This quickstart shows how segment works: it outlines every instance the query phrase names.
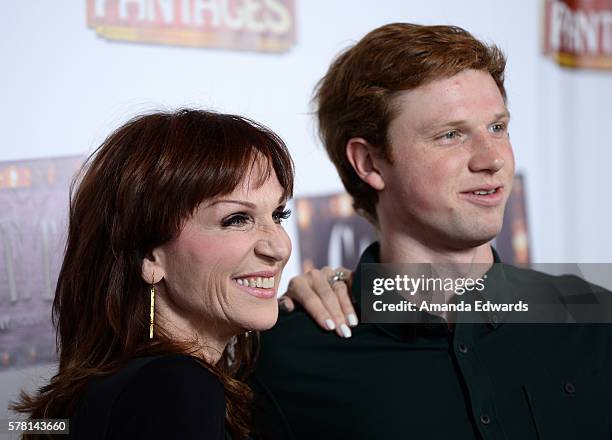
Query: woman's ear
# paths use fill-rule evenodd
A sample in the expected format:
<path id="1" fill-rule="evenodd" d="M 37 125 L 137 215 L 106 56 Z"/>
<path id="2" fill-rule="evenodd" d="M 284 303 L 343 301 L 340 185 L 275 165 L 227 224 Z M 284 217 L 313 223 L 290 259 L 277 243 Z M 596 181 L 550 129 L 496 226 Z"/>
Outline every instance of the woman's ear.
<path id="1" fill-rule="evenodd" d="M 164 252 L 160 248 L 156 248 L 144 257 L 142 264 L 141 275 L 144 281 L 148 284 L 157 284 L 166 276 Z"/>
<path id="2" fill-rule="evenodd" d="M 381 172 L 377 165 L 377 160 L 373 153 L 371 145 L 364 138 L 352 138 L 347 142 L 346 149 L 346 156 L 355 171 L 360 178 L 374 189 L 380 191 L 385 188 L 384 180 Z"/>

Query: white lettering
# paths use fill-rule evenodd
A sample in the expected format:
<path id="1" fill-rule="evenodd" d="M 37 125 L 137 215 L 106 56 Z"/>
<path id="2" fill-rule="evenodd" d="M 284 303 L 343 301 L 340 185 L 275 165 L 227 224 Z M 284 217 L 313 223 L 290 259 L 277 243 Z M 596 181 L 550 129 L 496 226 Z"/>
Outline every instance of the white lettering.
<path id="1" fill-rule="evenodd" d="M 182 0 L 181 7 L 181 21 L 185 24 L 189 25 L 191 24 L 192 16 L 191 0 Z"/>
<path id="2" fill-rule="evenodd" d="M 384 293 L 384 288 L 383 290 L 382 286 L 384 279 L 382 278 L 375 278 L 373 281 L 373 294 L 378 296 Z"/>
<path id="3" fill-rule="evenodd" d="M 174 22 L 174 0 L 157 0 L 157 4 L 161 12 L 162 20 L 166 23 L 170 24 Z"/>
<path id="4" fill-rule="evenodd" d="M 263 32 L 266 27 L 263 21 L 259 21 L 258 13 L 261 8 L 261 4 L 256 0 L 244 0 L 244 9 L 243 11 L 245 24 L 247 29 L 253 32 Z"/>
<path id="5" fill-rule="evenodd" d="M 608 55 L 612 55 L 612 12 L 608 11 L 604 11 L 601 15 L 601 28 L 602 50 L 604 54 Z"/>
<path id="6" fill-rule="evenodd" d="M 267 27 L 272 33 L 279 34 L 284 34 L 291 28 L 292 22 L 291 16 L 286 6 L 278 0 L 264 0 L 264 4 L 271 13 L 266 14 L 266 21 Z"/>
<path id="7" fill-rule="evenodd" d="M 201 26 L 205 24 L 204 13 L 208 13 L 211 18 L 210 22 L 212 27 L 219 27 L 221 23 L 220 18 L 219 4 L 214 0 L 194 0 L 194 20 L 196 25 Z"/>
<path id="8" fill-rule="evenodd" d="M 105 17 L 106 15 L 106 0 L 95 0 L 94 7 L 94 12 L 96 17 Z"/>
<path id="9" fill-rule="evenodd" d="M 551 9 L 550 24 L 549 39 L 550 45 L 552 50 L 556 51 L 560 48 L 561 42 L 562 28 L 562 24 L 565 16 L 569 13 L 569 9 L 564 3 L 558 2 L 553 2 Z"/>
<path id="10" fill-rule="evenodd" d="M 556 1 L 551 5 L 549 21 L 549 31 L 548 35 L 549 49 L 553 51 L 562 51 L 597 55 L 601 53 L 608 54 L 612 52 L 612 12 L 608 11 L 580 10 L 573 11 L 564 2 Z"/>
<path id="11" fill-rule="evenodd" d="M 243 12 L 238 9 L 236 17 L 232 17 L 231 4 L 231 0 L 222 0 L 221 2 L 222 4 L 220 10 L 221 10 L 222 20 L 230 29 L 235 30 L 241 29 L 244 25 L 243 20 Z"/>
<path id="12" fill-rule="evenodd" d="M 592 12 L 588 14 L 583 11 L 577 11 L 575 18 L 576 24 L 574 37 L 576 50 L 580 52 L 590 52 L 594 54 L 598 54 L 598 44 L 599 18 L 598 14 Z"/>
<path id="13" fill-rule="evenodd" d="M 146 19 L 147 15 L 147 0 L 119 0 L 119 17 L 123 20 L 128 20 L 128 5 L 133 3 L 138 5 L 138 15 L 137 19 L 142 21 Z"/>

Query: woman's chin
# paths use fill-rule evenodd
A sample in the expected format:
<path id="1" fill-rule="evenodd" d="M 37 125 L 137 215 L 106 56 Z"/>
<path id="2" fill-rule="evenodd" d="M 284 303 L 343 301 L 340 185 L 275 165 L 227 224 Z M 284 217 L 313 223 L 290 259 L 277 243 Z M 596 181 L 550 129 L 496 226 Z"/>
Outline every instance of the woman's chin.
<path id="1" fill-rule="evenodd" d="M 273 308 L 271 307 L 267 310 L 254 311 L 248 318 L 248 320 L 244 325 L 245 331 L 263 331 L 267 330 L 271 328 L 276 324 L 278 316 L 278 306 L 275 304 Z"/>

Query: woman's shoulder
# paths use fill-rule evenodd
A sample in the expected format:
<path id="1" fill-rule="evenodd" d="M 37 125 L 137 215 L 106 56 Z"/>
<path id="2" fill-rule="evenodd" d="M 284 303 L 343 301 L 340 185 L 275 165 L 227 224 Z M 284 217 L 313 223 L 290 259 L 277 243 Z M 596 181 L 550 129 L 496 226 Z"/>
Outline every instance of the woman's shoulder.
<path id="1" fill-rule="evenodd" d="M 148 359 L 138 367 L 136 377 L 149 377 L 159 379 L 158 375 L 162 375 L 167 380 L 173 380 L 181 383 L 185 382 L 189 382 L 192 386 L 196 384 L 203 385 L 211 388 L 223 393 L 223 387 L 218 377 L 207 368 L 196 358 L 192 356 L 181 354 L 173 354 L 154 357 Z"/>
<path id="2" fill-rule="evenodd" d="M 112 415 L 114 420 L 126 420 L 126 414 L 131 412 L 130 419 L 138 418 L 139 411 L 146 418 L 155 416 L 173 419 L 177 422 L 193 416 L 193 421 L 200 421 L 204 413 L 211 419 L 217 419 L 224 420 L 225 408 L 225 398 L 222 384 L 217 377 L 193 357 L 184 355 L 167 355 L 151 360 L 139 368 L 117 398 L 115 402 Z"/>
<path id="3" fill-rule="evenodd" d="M 195 358 L 187 355 L 174 354 L 168 355 L 132 359 L 116 373 L 94 380 L 87 388 L 76 414 L 78 428 L 88 431 L 96 427 L 107 434 L 100 438 L 143 438 L 148 435 L 167 435 L 171 438 L 178 433 L 186 435 L 198 434 L 195 438 L 223 438 L 225 411 L 225 399 L 222 382 Z M 203 432 L 213 435 L 201 437 Z"/>
<path id="4" fill-rule="evenodd" d="M 151 394 L 156 398 L 164 397 L 164 394 L 169 394 L 175 397 L 179 394 L 194 394 L 200 397 L 204 388 L 211 394 L 224 399 L 223 386 L 218 378 L 194 357 L 181 354 L 170 354 L 158 356 L 142 357 L 132 359 L 116 372 L 110 375 L 95 379 L 89 388 L 89 394 L 99 398 L 108 396 L 114 399 L 124 398 L 132 394 L 143 397 Z"/>
<path id="5" fill-rule="evenodd" d="M 132 393 L 142 396 L 153 394 L 156 400 L 165 396 L 170 397 L 188 396 L 198 399 L 207 399 L 214 397 L 224 400 L 223 386 L 218 377 L 202 364 L 194 357 L 188 355 L 174 354 L 155 357 L 146 361 L 137 367 L 129 382 L 122 391 L 122 396 Z M 130 367 L 129 363 L 126 368 Z"/>

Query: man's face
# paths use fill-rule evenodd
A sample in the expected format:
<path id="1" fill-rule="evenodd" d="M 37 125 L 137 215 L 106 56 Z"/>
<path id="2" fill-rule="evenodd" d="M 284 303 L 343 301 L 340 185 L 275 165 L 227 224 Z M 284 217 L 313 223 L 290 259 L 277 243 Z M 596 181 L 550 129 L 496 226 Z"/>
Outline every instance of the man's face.
<path id="1" fill-rule="evenodd" d="M 514 170 L 514 159 L 508 132 L 509 114 L 498 88 L 490 74 L 484 71 L 466 70 L 450 78 L 437 80 L 419 88 L 404 92 L 397 97 L 398 115 L 390 124 L 388 134 L 393 164 L 379 160 L 379 168 L 385 184 L 380 194 L 378 209 L 379 217 L 384 218 L 384 226 L 400 234 L 406 234 L 430 247 L 461 249 L 477 246 L 490 241 L 501 229 L 505 205 L 511 190 Z"/>

